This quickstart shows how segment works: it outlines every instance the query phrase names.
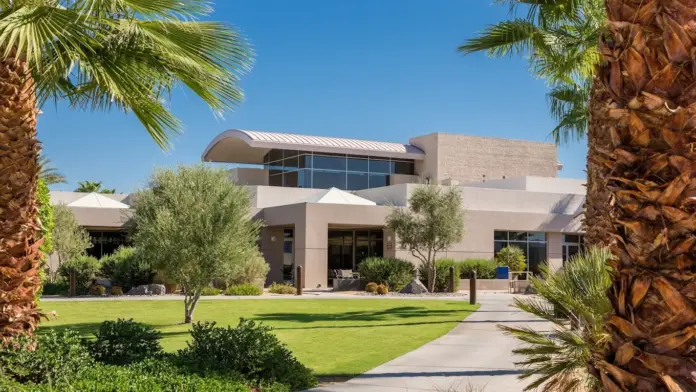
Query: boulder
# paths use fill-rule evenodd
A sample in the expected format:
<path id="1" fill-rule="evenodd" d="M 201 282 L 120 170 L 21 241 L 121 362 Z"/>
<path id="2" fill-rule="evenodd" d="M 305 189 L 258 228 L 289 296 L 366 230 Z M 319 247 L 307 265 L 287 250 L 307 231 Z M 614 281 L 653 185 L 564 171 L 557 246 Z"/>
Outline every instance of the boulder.
<path id="1" fill-rule="evenodd" d="M 166 294 L 166 289 L 165 285 L 161 284 L 151 284 L 147 286 L 148 290 L 149 295 L 162 295 Z"/>
<path id="2" fill-rule="evenodd" d="M 125 294 L 128 295 L 147 295 L 149 294 L 148 287 L 147 285 L 143 285 L 132 288 Z"/>
<path id="3" fill-rule="evenodd" d="M 417 279 L 413 279 L 412 282 L 408 284 L 405 288 L 400 291 L 400 293 L 409 294 L 419 294 L 428 293 L 428 292 L 427 288 L 423 285 L 421 281 Z"/>

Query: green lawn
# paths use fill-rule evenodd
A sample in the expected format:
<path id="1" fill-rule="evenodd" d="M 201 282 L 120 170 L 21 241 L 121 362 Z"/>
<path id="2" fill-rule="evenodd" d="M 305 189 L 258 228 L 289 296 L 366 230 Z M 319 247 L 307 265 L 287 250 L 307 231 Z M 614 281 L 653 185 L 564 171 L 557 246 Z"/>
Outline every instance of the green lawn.
<path id="1" fill-rule="evenodd" d="M 250 318 L 273 326 L 276 334 L 304 364 L 310 367 L 320 376 L 334 375 L 339 376 L 359 374 L 416 348 L 446 333 L 479 306 L 473 306 L 463 301 L 423 300 L 410 300 L 305 299 L 295 300 L 200 300 L 194 315 L 195 321 L 215 321 L 222 325 L 236 325 L 240 317 Z M 181 324 L 183 317 L 183 301 L 136 301 L 44 302 L 40 306 L 46 312 L 56 310 L 58 319 L 43 323 L 40 330 L 72 328 L 88 335 L 95 330 L 100 322 L 107 319 L 130 318 L 152 325 L 163 332 L 162 345 L 168 351 L 184 348 L 189 337 L 189 326 Z"/>

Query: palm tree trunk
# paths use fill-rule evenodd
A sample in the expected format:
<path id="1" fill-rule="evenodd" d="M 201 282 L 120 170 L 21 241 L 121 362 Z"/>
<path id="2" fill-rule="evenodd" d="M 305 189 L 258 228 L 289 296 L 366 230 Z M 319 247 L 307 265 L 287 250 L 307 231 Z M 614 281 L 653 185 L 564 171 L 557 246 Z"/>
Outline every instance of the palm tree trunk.
<path id="1" fill-rule="evenodd" d="M 593 101 L 590 108 L 599 136 L 612 141 L 609 148 L 596 148 L 591 159 L 607 168 L 605 179 L 612 197 L 609 204 L 610 234 L 616 241 L 610 246 L 616 258 L 608 262 L 612 270 L 612 285 L 608 293 L 613 309 L 605 322 L 611 337 L 607 353 L 596 361 L 603 384 L 608 391 L 694 391 L 696 387 L 696 251 L 696 127 L 696 49 L 691 39 L 696 37 L 696 13 L 694 0 L 607 0 L 609 33 L 600 41 L 600 50 L 605 62 L 597 74 L 607 90 L 607 101 Z"/>
<path id="2" fill-rule="evenodd" d="M 607 188 L 606 179 L 608 168 L 594 158 L 598 156 L 598 150 L 611 148 L 611 141 L 604 132 L 601 132 L 602 126 L 601 119 L 596 118 L 590 113 L 588 128 L 588 142 L 586 195 L 585 208 L 583 223 L 585 231 L 585 246 L 609 246 L 612 238 L 609 234 L 611 230 L 610 210 L 609 206 L 611 194 Z M 594 76 L 591 94 L 591 104 L 602 105 L 609 98 L 606 89 L 598 78 Z"/>
<path id="3" fill-rule="evenodd" d="M 37 326 L 40 316 L 35 301 L 35 295 L 40 286 L 39 269 L 41 264 L 40 241 L 36 241 L 40 233 L 40 223 L 38 219 L 38 206 L 36 200 L 36 186 L 38 177 L 37 156 L 40 147 L 36 137 L 36 122 L 37 112 L 33 80 L 26 62 L 16 58 L 7 58 L 0 62 L 0 324 L 0 340 L 5 340 L 12 336 L 32 332 Z"/>

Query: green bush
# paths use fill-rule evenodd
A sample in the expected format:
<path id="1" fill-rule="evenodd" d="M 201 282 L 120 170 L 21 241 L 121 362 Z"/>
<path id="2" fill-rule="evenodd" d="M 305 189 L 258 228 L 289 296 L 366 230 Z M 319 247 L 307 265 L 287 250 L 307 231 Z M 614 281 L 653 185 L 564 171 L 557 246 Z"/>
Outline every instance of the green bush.
<path id="1" fill-rule="evenodd" d="M 112 286 L 110 292 L 111 295 L 114 296 L 123 296 L 123 291 L 121 287 L 117 286 Z"/>
<path id="2" fill-rule="evenodd" d="M 59 333 L 50 331 L 37 337 L 30 337 L 24 336 L 13 339 L 5 345 L 0 344 L 0 377 L 9 378 L 20 383 L 32 383 L 39 384 L 46 383 L 53 384 L 79 377 L 82 372 L 93 365 L 93 361 L 87 349 L 82 343 L 82 337 L 77 333 L 69 330 Z M 30 349 L 35 346 L 35 350 Z"/>
<path id="3" fill-rule="evenodd" d="M 230 327 L 224 328 L 215 326 L 215 323 L 198 323 L 193 325 L 191 333 L 192 340 L 187 342 L 188 348 L 179 351 L 178 356 L 181 365 L 201 374 L 215 373 L 223 375 L 231 371 L 241 374 L 253 382 L 275 382 L 284 384 L 294 391 L 308 389 L 315 386 L 317 382 L 310 369 L 301 364 L 271 331 L 270 327 L 248 320 L 240 319 L 239 325 L 235 328 Z"/>
<path id="4" fill-rule="evenodd" d="M 91 285 L 89 289 L 89 294 L 93 296 L 102 296 L 106 294 L 106 288 L 102 285 Z"/>
<path id="5" fill-rule="evenodd" d="M 436 261 L 435 291 L 436 292 L 449 292 L 449 277 L 450 273 L 449 270 L 450 266 L 455 266 L 455 277 L 454 281 L 455 287 L 455 291 L 459 288 L 460 264 L 451 259 L 441 259 Z M 427 286 L 427 270 L 423 265 L 419 265 L 419 276 L 422 283 Z"/>
<path id="6" fill-rule="evenodd" d="M 263 257 L 259 256 L 245 259 L 244 261 L 234 264 L 227 283 L 230 285 L 235 285 L 250 284 L 258 286 L 264 285 L 270 267 Z"/>
<path id="7" fill-rule="evenodd" d="M 157 356 L 162 353 L 162 348 L 159 342 L 161 337 L 161 333 L 150 326 L 130 320 L 119 319 L 115 321 L 108 320 L 101 323 L 99 329 L 95 334 L 95 340 L 87 343 L 90 352 L 93 358 L 99 362 L 116 365 L 123 365 L 141 361 L 145 359 Z"/>
<path id="8" fill-rule="evenodd" d="M 242 284 L 228 287 L 225 291 L 225 295 L 236 296 L 258 296 L 262 295 L 263 291 L 260 287 L 249 283 L 245 283 L 247 284 Z"/>
<path id="9" fill-rule="evenodd" d="M 48 282 L 43 284 L 42 295 L 68 295 L 69 290 L 69 286 L 67 282 L 61 281 L 53 283 Z"/>
<path id="10" fill-rule="evenodd" d="M 89 256 L 79 256 L 62 263 L 58 269 L 59 275 L 65 279 L 65 281 L 69 282 L 71 272 L 76 272 L 76 279 L 77 287 L 80 288 L 87 289 L 91 284 L 97 274 L 100 270 L 101 266 L 100 262 L 96 258 Z"/>
<path id="11" fill-rule="evenodd" d="M 377 283 L 371 282 L 367 284 L 365 290 L 369 293 L 376 293 L 379 285 Z"/>
<path id="12" fill-rule="evenodd" d="M 522 249 L 516 246 L 507 246 L 499 251 L 496 255 L 495 260 L 496 265 L 505 266 L 510 267 L 510 271 L 525 271 L 526 265 L 526 259 L 524 253 Z"/>
<path id="13" fill-rule="evenodd" d="M 472 271 L 476 271 L 478 279 L 495 279 L 496 270 L 496 266 L 494 262 L 489 260 L 483 259 L 468 259 L 458 263 L 459 267 L 460 278 L 465 279 L 470 279 L 472 275 Z"/>
<path id="14" fill-rule="evenodd" d="M 113 284 L 118 285 L 126 289 L 128 289 L 142 285 L 154 283 L 155 272 L 150 265 L 134 247 L 120 247 L 113 254 L 102 257 L 101 275 L 105 278 L 109 279 Z"/>
<path id="15" fill-rule="evenodd" d="M 376 293 L 379 295 L 384 295 L 388 294 L 389 290 L 388 290 L 387 286 L 383 285 L 378 285 L 376 289 Z"/>
<path id="16" fill-rule="evenodd" d="M 279 294 L 285 294 L 294 295 L 298 292 L 297 291 L 295 287 L 289 284 L 279 283 L 274 282 L 269 286 L 268 290 L 270 293 Z"/>
<path id="17" fill-rule="evenodd" d="M 387 285 L 393 291 L 398 292 L 408 285 L 412 280 L 414 276 L 414 268 L 413 264 L 405 260 L 393 258 L 382 258 L 372 257 L 364 260 L 358 266 L 358 271 L 362 279 L 380 284 Z"/>
<path id="18" fill-rule="evenodd" d="M 220 295 L 222 291 L 220 289 L 212 287 L 204 287 L 201 292 L 201 296 L 216 296 Z"/>

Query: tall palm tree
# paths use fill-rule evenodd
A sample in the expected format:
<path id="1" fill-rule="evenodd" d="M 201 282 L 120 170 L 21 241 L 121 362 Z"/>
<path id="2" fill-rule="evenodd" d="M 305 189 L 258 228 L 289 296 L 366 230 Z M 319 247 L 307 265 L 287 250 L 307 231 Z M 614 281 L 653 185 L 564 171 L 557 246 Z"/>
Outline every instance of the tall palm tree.
<path id="1" fill-rule="evenodd" d="M 108 194 L 112 194 L 116 193 L 115 189 L 106 189 L 102 188 L 102 181 L 78 181 L 78 188 L 75 189 L 74 192 L 80 192 L 89 193 L 94 192 Z"/>
<path id="2" fill-rule="evenodd" d="M 599 49 L 605 61 L 597 71 L 607 94 L 591 102 L 590 113 L 600 135 L 612 141 L 610 147 L 598 149 L 594 159 L 610 171 L 606 181 L 613 197 L 610 205 L 611 235 L 617 240 L 611 248 L 617 259 L 612 262 L 612 286 L 608 292 L 613 309 L 606 322 L 613 340 L 608 353 L 598 365 L 603 383 L 607 391 L 696 391 L 696 274 L 696 234 L 696 155 L 693 142 L 696 137 L 696 76 L 695 48 L 696 2 L 685 0 L 607 0 L 609 34 L 600 41 Z"/>
<path id="3" fill-rule="evenodd" d="M 167 147 L 169 137 L 181 131 L 181 123 L 168 109 L 167 100 L 173 87 L 185 86 L 205 101 L 217 115 L 232 108 L 242 100 L 243 94 L 237 86 L 238 76 L 249 69 L 251 53 L 245 39 L 232 29 L 220 23 L 204 20 L 213 11 L 206 0 L 0 0 L 0 168 L 0 261 L 0 340 L 36 329 L 40 314 L 34 302 L 34 294 L 40 285 L 38 270 L 41 263 L 36 197 L 39 145 L 36 134 L 36 120 L 40 105 L 49 100 L 66 99 L 72 106 L 96 110 L 115 108 L 133 113 L 158 145 Z"/>
<path id="4" fill-rule="evenodd" d="M 550 133 L 557 145 L 579 140 L 587 135 L 589 139 L 595 139 L 589 116 L 589 99 L 593 91 L 601 88 L 601 84 L 594 81 L 593 76 L 601 58 L 596 44 L 603 29 L 605 13 L 603 0 L 497 0 L 496 2 L 508 3 L 513 18 L 488 27 L 478 36 L 469 40 L 458 49 L 463 53 L 484 52 L 495 58 L 516 55 L 528 57 L 530 70 L 537 77 L 547 80 L 550 86 L 547 96 L 551 113 L 558 123 Z M 599 208 L 608 204 L 608 195 L 602 175 L 604 168 L 589 160 L 587 170 L 587 199 L 584 217 L 587 244 L 606 245 L 610 242 L 607 235 L 608 221 L 606 208 Z M 591 156 L 595 147 L 603 144 L 598 142 L 588 143 Z"/>
<path id="5" fill-rule="evenodd" d="M 66 183 L 66 177 L 61 173 L 51 164 L 51 160 L 43 154 L 39 154 L 38 161 L 39 178 L 44 180 L 46 185 L 50 185 L 62 183 Z"/>

